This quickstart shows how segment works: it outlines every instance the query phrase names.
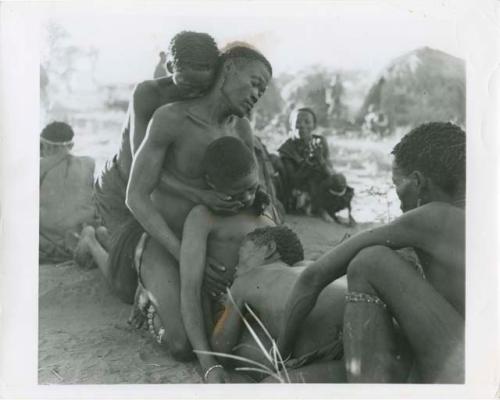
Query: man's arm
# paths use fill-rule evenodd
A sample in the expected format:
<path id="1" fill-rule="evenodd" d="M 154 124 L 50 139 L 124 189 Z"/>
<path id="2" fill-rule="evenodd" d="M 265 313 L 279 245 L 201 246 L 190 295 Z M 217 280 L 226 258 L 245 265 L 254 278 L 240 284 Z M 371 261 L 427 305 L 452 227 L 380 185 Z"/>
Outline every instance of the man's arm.
<path id="1" fill-rule="evenodd" d="M 131 105 L 129 106 L 130 120 L 130 141 L 131 151 L 133 155 L 137 152 L 145 137 L 149 122 L 157 107 L 157 103 L 155 99 L 157 95 L 153 89 L 150 82 L 146 81 L 145 82 L 139 83 L 134 90 L 132 96 Z"/>
<path id="2" fill-rule="evenodd" d="M 331 174 L 335 173 L 334 172 L 333 166 L 330 158 L 330 154 L 328 142 L 326 138 L 322 135 L 319 137 L 321 138 L 322 148 L 322 157 L 324 161 L 328 171 Z"/>
<path id="3" fill-rule="evenodd" d="M 304 270 L 295 284 L 290 294 L 284 314 L 284 323 L 281 329 L 278 341 L 279 348 L 283 357 L 287 357 L 291 351 L 293 343 L 299 328 L 306 317 L 313 308 L 319 295 L 324 287 L 345 274 L 349 263 L 360 250 L 370 246 L 381 245 L 395 249 L 406 247 L 427 248 L 434 235 L 430 234 L 431 227 L 426 223 L 422 223 L 423 219 L 421 215 L 426 205 L 413 211 L 406 213 L 389 224 L 362 232 L 339 244 Z"/>
<path id="4" fill-rule="evenodd" d="M 254 152 L 254 141 L 253 132 L 249 120 L 246 118 L 238 118 L 235 124 L 235 129 L 237 134 L 242 141 L 251 149 L 252 153 Z"/>
<path id="5" fill-rule="evenodd" d="M 178 239 L 168 226 L 161 214 L 155 207 L 151 199 L 151 194 L 158 185 L 165 157 L 169 147 L 175 140 L 175 132 L 168 127 L 175 126 L 170 110 L 162 108 L 155 112 L 146 136 L 135 157 L 133 162 L 126 195 L 126 204 L 139 222 L 147 232 L 166 248 L 174 257 L 179 258 L 180 243 Z"/>
<path id="6" fill-rule="evenodd" d="M 203 204 L 215 212 L 235 213 L 240 209 L 241 205 L 239 201 L 230 200 L 230 197 L 217 192 L 213 190 L 206 190 L 193 187 L 188 185 L 180 180 L 172 174 L 168 173 L 167 171 L 163 171 L 160 183 L 162 189 L 169 191 L 185 198 L 196 204 Z"/>
<path id="7" fill-rule="evenodd" d="M 192 346 L 194 350 L 210 351 L 210 348 L 207 335 L 205 328 L 202 304 L 202 287 L 206 261 L 207 239 L 211 229 L 212 219 L 209 210 L 204 206 L 199 205 L 193 208 L 186 219 L 183 230 L 180 263 L 181 291 L 181 312 L 185 328 Z M 212 366 L 217 364 L 217 360 L 213 356 L 206 354 L 197 354 L 198 359 L 204 372 Z"/>

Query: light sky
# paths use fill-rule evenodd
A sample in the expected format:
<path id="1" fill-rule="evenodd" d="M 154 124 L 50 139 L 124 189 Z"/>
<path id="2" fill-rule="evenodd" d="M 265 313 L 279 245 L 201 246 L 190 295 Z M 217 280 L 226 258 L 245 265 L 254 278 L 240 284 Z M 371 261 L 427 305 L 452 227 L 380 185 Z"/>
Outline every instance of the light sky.
<path id="1" fill-rule="evenodd" d="M 457 39 L 457 17 L 446 11 L 446 1 L 436 6 L 415 6 L 416 3 L 374 1 L 370 2 L 347 2 L 336 1 L 311 3 L 278 1 L 263 3 L 259 2 L 179 3 L 139 3 L 133 2 L 107 3 L 106 7 L 85 8 L 56 3 L 46 9 L 46 16 L 64 26 L 70 34 L 74 44 L 85 47 L 92 46 L 100 51 L 96 74 L 99 81 L 108 83 L 133 82 L 150 78 L 158 59 L 158 51 L 167 49 L 168 42 L 173 35 L 182 30 L 192 30 L 210 33 L 216 40 L 220 47 L 234 40 L 247 41 L 262 51 L 270 60 L 276 73 L 294 72 L 310 65 L 320 64 L 330 68 L 363 69 L 375 74 L 394 58 L 419 47 L 429 46 L 463 58 Z M 119 7 L 109 5 L 120 3 Z"/>

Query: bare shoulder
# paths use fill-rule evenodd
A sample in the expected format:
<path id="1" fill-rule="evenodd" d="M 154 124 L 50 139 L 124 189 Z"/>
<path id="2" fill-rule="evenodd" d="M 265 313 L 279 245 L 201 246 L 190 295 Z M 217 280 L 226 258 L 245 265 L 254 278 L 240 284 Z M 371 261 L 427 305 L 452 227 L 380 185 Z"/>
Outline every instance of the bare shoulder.
<path id="1" fill-rule="evenodd" d="M 170 103 L 157 108 L 152 117 L 152 124 L 155 128 L 149 130 L 151 136 L 159 138 L 163 136 L 163 137 L 167 138 L 177 131 L 175 128 L 179 127 L 181 122 L 185 119 L 185 107 L 180 103 Z M 164 134 L 168 131 L 168 135 Z"/>
<path id="2" fill-rule="evenodd" d="M 186 220 L 191 224 L 195 224 L 200 227 L 205 226 L 212 221 L 212 213 L 208 207 L 202 204 L 198 204 L 191 209 Z"/>
<path id="3" fill-rule="evenodd" d="M 72 156 L 76 159 L 79 160 L 82 164 L 90 169 L 94 170 L 95 166 L 95 161 L 92 157 L 88 156 Z"/>
<path id="4" fill-rule="evenodd" d="M 243 117 L 244 118 L 234 117 L 235 119 L 233 123 L 234 123 L 234 128 L 237 135 L 246 143 L 252 147 L 254 142 L 253 137 L 253 133 L 252 128 L 250 122 L 247 118 Z"/>
<path id="5" fill-rule="evenodd" d="M 247 135 L 248 133 L 252 134 L 252 130 L 250 122 L 246 117 L 238 118 L 240 117 L 234 117 L 234 125 L 235 129 L 239 134 L 243 135 Z"/>
<path id="6" fill-rule="evenodd" d="M 395 220 L 392 224 L 411 230 L 426 233 L 431 238 L 437 235 L 441 236 L 460 235 L 464 233 L 465 229 L 465 214 L 464 210 L 447 203 L 441 202 L 432 202 L 407 212 Z"/>
<path id="7" fill-rule="evenodd" d="M 454 206 L 444 202 L 431 202 L 408 212 L 404 214 L 401 218 L 416 224 L 423 224 L 438 227 L 445 221 L 454 220 L 458 222 L 465 220 L 465 213 L 463 209 Z"/>
<path id="8" fill-rule="evenodd" d="M 153 103 L 157 96 L 156 83 L 152 80 L 147 80 L 137 84 L 133 90 L 133 94 L 134 104 L 139 105 L 147 104 L 149 103 Z"/>

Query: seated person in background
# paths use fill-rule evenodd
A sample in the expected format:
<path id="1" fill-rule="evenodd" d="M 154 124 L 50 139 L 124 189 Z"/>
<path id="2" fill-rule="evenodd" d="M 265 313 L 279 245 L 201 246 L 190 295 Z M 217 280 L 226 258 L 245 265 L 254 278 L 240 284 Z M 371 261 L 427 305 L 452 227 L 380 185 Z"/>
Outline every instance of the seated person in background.
<path id="1" fill-rule="evenodd" d="M 348 382 L 392 382 L 397 380 L 397 348 L 393 320 L 396 320 L 413 353 L 417 380 L 427 383 L 464 383 L 465 267 L 465 171 L 466 140 L 465 132 L 451 123 L 434 122 L 422 125 L 408 132 L 394 148 L 393 179 L 404 214 L 389 224 L 356 234 L 333 249 L 305 269 L 295 284 L 288 301 L 278 344 L 284 356 L 289 354 L 299 329 L 325 286 L 347 273 L 348 291 L 344 322 L 344 348 Z M 412 247 L 420 260 L 425 278 L 395 250 Z"/>
<path id="2" fill-rule="evenodd" d="M 92 198 L 95 163 L 92 158 L 72 155 L 71 150 L 73 146 L 74 133 L 70 125 L 63 122 L 52 122 L 42 130 L 40 138 L 40 207 L 39 246 L 39 260 L 43 263 L 59 263 L 73 259 L 77 235 L 85 224 L 95 223 L 96 212 Z"/>
<path id="3" fill-rule="evenodd" d="M 160 59 L 159 62 L 155 68 L 154 75 L 154 79 L 162 78 L 163 77 L 167 76 L 167 71 L 165 66 L 167 58 L 166 52 L 162 51 L 159 54 Z"/>
<path id="4" fill-rule="evenodd" d="M 332 218 L 324 208 L 321 195 L 321 183 L 334 173 L 329 154 L 328 143 L 323 136 L 313 134 L 316 124 L 316 114 L 309 108 L 300 108 L 291 114 L 290 120 L 291 128 L 298 133 L 299 137 L 294 137 L 287 140 L 278 150 L 281 158 L 282 166 L 280 173 L 284 182 L 283 200 L 287 211 L 294 211 L 296 207 L 296 198 L 302 192 L 307 193 L 311 207 L 306 207 L 306 212 L 309 216 L 313 213 L 320 216 L 326 221 L 331 222 Z"/>
<path id="5" fill-rule="evenodd" d="M 245 327 L 241 317 L 245 312 L 244 305 L 247 304 L 256 314 L 273 338 L 277 338 L 282 324 L 286 304 L 295 283 L 306 266 L 292 266 L 303 259 L 303 250 L 301 242 L 295 233 L 285 226 L 259 228 L 247 234 L 239 250 L 239 258 L 234 281 L 230 289 L 230 293 L 234 302 L 229 299 L 225 302 L 224 312 L 216 324 L 211 341 L 213 351 L 239 355 L 271 367 L 262 352 L 258 350 L 252 338 L 244 338 Z M 286 364 L 292 382 L 342 382 L 346 380 L 344 365 L 340 361 L 343 355 L 342 328 L 345 302 L 346 282 L 342 279 L 328 285 L 322 292 L 314 308 L 307 317 L 299 332 L 293 347 L 294 360 Z M 258 335 L 269 351 L 270 347 L 269 340 L 263 335 Z M 226 365 L 227 359 L 220 357 L 221 362 Z M 244 363 L 236 366 L 251 366 Z M 252 317 L 248 317 L 248 321 L 252 321 Z"/>

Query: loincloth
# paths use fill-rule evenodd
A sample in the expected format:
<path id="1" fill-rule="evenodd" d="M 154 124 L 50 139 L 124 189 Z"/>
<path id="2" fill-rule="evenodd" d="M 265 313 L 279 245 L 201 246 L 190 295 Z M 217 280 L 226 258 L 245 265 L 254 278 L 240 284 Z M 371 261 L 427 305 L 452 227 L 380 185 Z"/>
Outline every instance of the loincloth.
<path id="1" fill-rule="evenodd" d="M 116 229 L 111 235 L 110 240 L 109 263 L 110 273 L 113 289 L 118 296 L 126 303 L 133 303 L 138 278 L 134 263 L 136 248 L 144 232 L 142 227 L 134 218 L 129 218 Z"/>
<path id="2" fill-rule="evenodd" d="M 336 338 L 330 343 L 321 347 L 318 349 L 305 354 L 296 358 L 289 359 L 285 363 L 286 369 L 295 369 L 320 361 L 330 361 L 339 360 L 343 358 L 343 338 L 342 331 L 340 331 Z"/>
<path id="3" fill-rule="evenodd" d="M 108 161 L 96 181 L 94 187 L 94 200 L 96 204 L 98 214 L 102 220 L 103 224 L 111 235 L 117 230 L 129 219 L 134 218 L 125 203 L 127 185 L 127 178 L 124 177 L 118 166 L 115 155 L 113 159 Z"/>

